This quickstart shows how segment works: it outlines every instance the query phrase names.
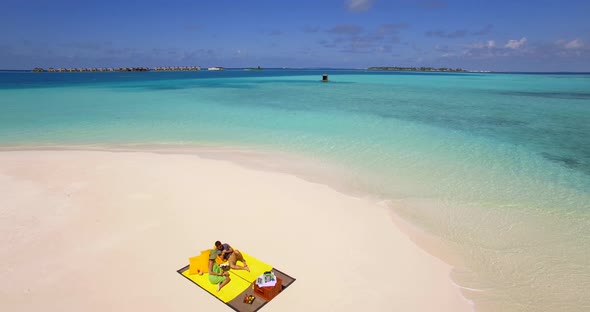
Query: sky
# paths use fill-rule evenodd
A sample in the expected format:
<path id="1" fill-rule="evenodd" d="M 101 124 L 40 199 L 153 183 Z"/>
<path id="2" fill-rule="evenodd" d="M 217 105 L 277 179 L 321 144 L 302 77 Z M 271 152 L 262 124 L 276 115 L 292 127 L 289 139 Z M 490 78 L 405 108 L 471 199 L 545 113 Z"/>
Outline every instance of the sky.
<path id="1" fill-rule="evenodd" d="M 364 68 L 372 66 L 424 66 L 461 68 L 471 70 L 512 71 L 590 71 L 590 0 L 584 0 L 347 0 L 212 0 L 173 1 L 145 0 L 141 1 L 109 0 L 94 1 L 66 0 L 0 0 L 0 69 L 24 69 L 56 67 L 219 66 L 227 67 Z"/>

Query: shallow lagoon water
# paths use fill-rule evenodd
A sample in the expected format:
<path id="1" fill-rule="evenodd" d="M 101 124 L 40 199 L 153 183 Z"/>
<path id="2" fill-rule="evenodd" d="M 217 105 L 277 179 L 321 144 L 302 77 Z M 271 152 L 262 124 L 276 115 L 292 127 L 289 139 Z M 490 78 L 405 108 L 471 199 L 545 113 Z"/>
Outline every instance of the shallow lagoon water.
<path id="1" fill-rule="evenodd" d="M 275 70 L 253 71 L 229 70 L 222 72 L 139 73 L 0 73 L 0 144 L 7 146 L 98 144 L 175 144 L 235 146 L 292 153 L 342 168 L 341 181 L 350 189 L 390 204 L 392 210 L 439 239 L 445 247 L 462 257 L 452 277 L 481 311 L 584 311 L 590 308 L 590 141 L 590 75 L 557 74 L 400 73 L 335 70 Z M 320 83 L 322 73 L 330 74 L 331 83 Z"/>

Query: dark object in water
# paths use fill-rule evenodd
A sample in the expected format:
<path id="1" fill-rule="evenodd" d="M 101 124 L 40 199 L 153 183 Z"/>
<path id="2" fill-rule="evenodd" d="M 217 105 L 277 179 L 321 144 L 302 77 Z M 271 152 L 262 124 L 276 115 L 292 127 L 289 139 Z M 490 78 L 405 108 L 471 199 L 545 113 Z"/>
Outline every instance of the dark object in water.
<path id="1" fill-rule="evenodd" d="M 322 77 L 322 82 L 328 82 L 329 80 L 328 81 L 328 76 L 327 74 L 323 74 Z"/>

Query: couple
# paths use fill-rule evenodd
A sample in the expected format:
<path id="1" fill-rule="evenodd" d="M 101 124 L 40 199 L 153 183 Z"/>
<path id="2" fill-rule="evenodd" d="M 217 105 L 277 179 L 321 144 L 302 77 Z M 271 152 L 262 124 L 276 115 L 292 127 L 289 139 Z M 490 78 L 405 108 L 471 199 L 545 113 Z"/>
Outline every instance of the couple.
<path id="1" fill-rule="evenodd" d="M 213 284 L 218 284 L 218 291 L 230 282 L 229 272 L 222 270 L 215 260 L 218 256 L 225 261 L 227 260 L 231 269 L 238 270 L 243 270 L 250 271 L 242 254 L 238 250 L 234 250 L 228 243 L 222 244 L 219 240 L 214 243 L 216 248 L 211 250 L 209 257 L 208 265 L 209 281 Z M 237 261 L 242 261 L 243 266 L 236 265 Z"/>

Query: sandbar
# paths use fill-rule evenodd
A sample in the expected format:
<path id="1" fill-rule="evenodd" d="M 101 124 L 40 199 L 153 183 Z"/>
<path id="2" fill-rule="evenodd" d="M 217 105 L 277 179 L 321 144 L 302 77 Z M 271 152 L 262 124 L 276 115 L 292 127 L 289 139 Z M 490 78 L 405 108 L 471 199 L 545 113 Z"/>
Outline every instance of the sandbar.
<path id="1" fill-rule="evenodd" d="M 257 257 L 296 278 L 296 282 L 267 305 L 263 310 L 279 311 L 472 311 L 473 307 L 461 294 L 449 277 L 452 267 L 416 246 L 395 224 L 386 208 L 364 199 L 344 194 L 324 185 L 307 181 L 294 175 L 250 168 L 225 160 L 211 159 L 188 154 L 166 154 L 147 152 L 21 150 L 0 152 L 0 307 L 1 311 L 227 311 L 228 307 L 178 274 L 176 270 L 187 264 L 188 259 L 220 240 Z"/>

